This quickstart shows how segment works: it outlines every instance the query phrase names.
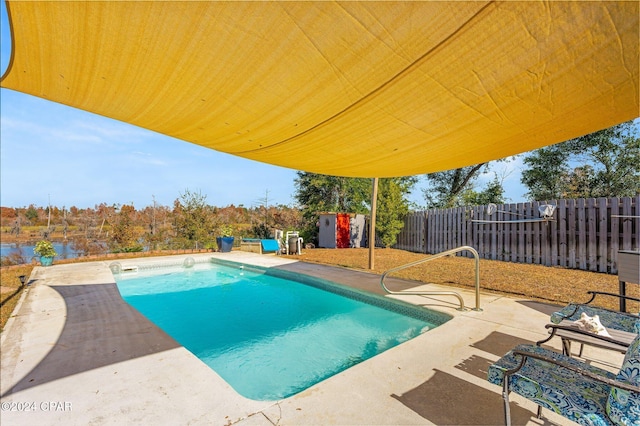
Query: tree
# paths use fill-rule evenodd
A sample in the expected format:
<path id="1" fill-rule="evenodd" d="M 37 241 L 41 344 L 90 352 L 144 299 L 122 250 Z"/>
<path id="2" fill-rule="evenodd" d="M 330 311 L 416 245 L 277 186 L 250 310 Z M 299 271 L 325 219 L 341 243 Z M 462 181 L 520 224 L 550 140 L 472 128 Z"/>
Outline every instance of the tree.
<path id="1" fill-rule="evenodd" d="M 529 191 L 527 195 L 530 199 L 537 200 L 548 200 L 562 198 L 563 188 L 563 180 L 570 172 L 568 165 L 568 156 L 566 150 L 559 144 L 539 149 L 524 157 L 523 164 L 530 167 L 522 171 L 521 182 L 527 187 Z"/>
<path id="2" fill-rule="evenodd" d="M 590 197 L 591 191 L 593 184 L 592 180 L 595 175 L 594 167 L 587 165 L 577 167 L 564 176 L 561 182 L 564 193 L 563 194 L 563 198 L 570 198 L 570 199 Z"/>
<path id="3" fill-rule="evenodd" d="M 299 208 L 283 205 L 279 205 L 271 215 L 274 221 L 274 226 L 285 231 L 292 231 L 299 230 L 302 225 L 302 212 Z"/>
<path id="4" fill-rule="evenodd" d="M 486 205 L 491 203 L 498 204 L 504 204 L 506 201 L 504 197 L 504 190 L 502 182 L 498 177 L 497 174 L 494 174 L 494 179 L 487 183 L 485 187 L 482 191 L 478 192 L 472 189 L 467 190 L 461 194 L 463 205 Z"/>
<path id="5" fill-rule="evenodd" d="M 480 173 L 487 168 L 487 162 L 475 165 L 446 171 L 431 173 L 426 175 L 429 186 L 422 190 L 427 204 L 427 208 L 449 208 L 465 204 L 461 195 L 468 191 L 473 190 L 473 183 Z"/>
<path id="6" fill-rule="evenodd" d="M 33 205 L 34 204 L 30 204 L 25 214 L 26 218 L 32 223 L 35 224 L 35 222 L 37 222 L 39 216 L 38 211 Z"/>
<path id="7" fill-rule="evenodd" d="M 399 178 L 384 178 L 379 180 L 379 187 L 377 200 L 376 223 L 376 234 L 381 240 L 385 247 L 389 247 L 396 243 L 397 236 L 404 226 L 404 218 L 409 210 L 409 203 L 406 197 L 411 191 L 412 187 L 417 183 L 417 177 L 401 177 Z"/>
<path id="8" fill-rule="evenodd" d="M 522 172 L 521 182 L 528 188 L 527 196 L 533 200 L 545 200 L 565 198 L 614 197 L 634 196 L 640 192 L 640 139 L 638 135 L 638 128 L 632 121 L 624 123 L 555 145 L 533 151 L 524 158 L 524 164 L 529 167 Z"/>
<path id="9" fill-rule="evenodd" d="M 140 213 L 141 225 L 147 230 L 143 237 L 150 250 L 155 250 L 165 248 L 167 247 L 168 239 L 168 234 L 170 230 L 170 225 L 168 225 L 168 221 L 171 211 L 167 206 L 158 205 L 154 197 L 152 196 L 153 204 L 144 208 Z"/>
<path id="10" fill-rule="evenodd" d="M 192 192 L 186 189 L 184 193 L 180 194 L 180 198 L 174 201 L 174 223 L 176 235 L 176 242 L 179 247 L 186 248 L 192 248 L 196 246 L 204 247 L 213 242 L 213 236 L 216 226 L 211 208 L 206 203 L 206 196 L 198 192 Z"/>
<path id="11" fill-rule="evenodd" d="M 134 252 L 143 251 L 143 246 L 139 243 L 140 236 L 135 227 L 134 218 L 136 211 L 133 205 L 123 205 L 115 216 L 111 220 L 111 233 L 109 241 L 109 247 L 112 252 Z"/>
<path id="12" fill-rule="evenodd" d="M 297 172 L 298 177 L 295 179 L 296 193 L 296 198 L 300 205 L 314 208 L 318 211 L 337 211 L 344 212 L 363 213 L 368 210 L 367 205 L 371 190 L 371 183 L 370 179 L 364 178 L 354 178 L 331 176 L 306 172 Z"/>
<path id="13" fill-rule="evenodd" d="M 267 223 L 260 223 L 254 225 L 251 230 L 252 234 L 254 238 L 265 239 L 267 239 L 272 238 L 272 234 L 270 228 L 265 224 Z"/>

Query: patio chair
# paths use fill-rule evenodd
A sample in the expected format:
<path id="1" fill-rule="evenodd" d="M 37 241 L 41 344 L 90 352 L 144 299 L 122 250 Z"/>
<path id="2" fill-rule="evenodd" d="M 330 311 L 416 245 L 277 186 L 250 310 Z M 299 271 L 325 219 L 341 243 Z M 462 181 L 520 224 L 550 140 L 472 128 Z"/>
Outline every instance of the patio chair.
<path id="1" fill-rule="evenodd" d="M 574 321 L 580 318 L 581 313 L 584 312 L 590 316 L 599 315 L 601 323 L 607 328 L 612 328 L 624 331 L 634 331 L 640 334 L 640 324 L 638 321 L 640 317 L 638 314 L 628 313 L 589 305 L 598 295 L 614 297 L 640 302 L 639 298 L 604 292 L 589 291 L 586 293 L 591 294 L 591 298 L 586 302 L 581 304 L 571 303 L 559 311 L 552 314 L 550 319 L 553 323 L 558 324 L 564 320 L 570 320 Z"/>
<path id="2" fill-rule="evenodd" d="M 273 239 L 262 239 L 261 242 L 261 254 L 273 253 L 277 255 L 280 253 L 280 246 L 277 240 Z"/>
<path id="3" fill-rule="evenodd" d="M 592 291 L 587 291 L 592 297 L 585 303 L 579 304 L 571 303 L 557 312 L 552 313 L 550 319 L 552 323 L 561 325 L 562 327 L 553 328 L 551 337 L 557 332 L 559 336 L 563 338 L 563 346 L 566 355 L 570 355 L 571 328 L 574 326 L 573 322 L 579 319 L 583 312 L 591 317 L 598 315 L 601 323 L 611 334 L 614 340 L 618 342 L 622 342 L 624 346 L 621 351 L 623 352 L 637 334 L 640 334 L 640 315 L 636 314 L 607 309 L 590 305 L 598 295 L 614 297 L 627 300 L 632 300 L 640 302 L 638 298 L 611 293 Z M 583 341 L 578 356 L 582 356 L 584 345 Z M 602 343 L 607 341 L 606 339 L 593 341 Z M 621 350 L 620 348 L 613 345 L 611 349 Z M 608 348 L 606 343 L 597 346 Z M 538 343 L 543 343 L 547 340 Z"/>
<path id="4" fill-rule="evenodd" d="M 640 335 L 637 335 L 627 350 L 620 371 L 616 374 L 559 353 L 534 345 L 523 344 L 516 347 L 488 368 L 488 381 L 503 387 L 502 394 L 504 403 L 505 425 L 511 425 L 509 394 L 512 391 L 539 405 L 536 417 L 540 418 L 543 407 L 553 411 L 579 424 L 586 425 L 621 425 L 628 426 L 640 424 Z"/>
<path id="5" fill-rule="evenodd" d="M 562 339 L 562 353 L 567 356 L 572 356 L 571 349 L 571 343 L 576 342 L 582 344 L 578 356 L 582 357 L 584 344 L 588 345 L 620 352 L 625 353 L 630 345 L 638 334 L 634 332 L 630 333 L 614 329 L 609 329 L 609 335 L 599 335 L 587 330 L 580 329 L 573 323 L 569 321 L 563 321 L 559 324 L 548 324 L 544 326 L 551 331 L 549 337 L 535 343 L 539 346 L 557 336 Z"/>

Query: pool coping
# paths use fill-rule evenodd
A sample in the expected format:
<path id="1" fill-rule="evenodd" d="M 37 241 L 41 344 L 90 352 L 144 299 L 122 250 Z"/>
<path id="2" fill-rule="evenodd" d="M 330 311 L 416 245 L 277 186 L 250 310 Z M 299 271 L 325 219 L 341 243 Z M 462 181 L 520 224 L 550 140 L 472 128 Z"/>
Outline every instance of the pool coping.
<path id="1" fill-rule="evenodd" d="M 0 412 L 0 419 L 8 424 L 96 424 L 147 423 L 272 425 L 284 424 L 502 424 L 502 405 L 499 388 L 486 382 L 486 366 L 518 343 L 539 340 L 546 335 L 544 327 L 554 306 L 481 292 L 483 311 L 457 311 L 451 302 L 434 297 L 410 296 L 387 296 L 447 313 L 454 318 L 436 328 L 319 383 L 296 395 L 279 401 L 254 401 L 241 397 L 216 374 L 181 346 L 172 344 L 157 328 L 127 309 L 113 288 L 115 284 L 108 261 L 36 267 L 30 279 L 31 283 L 14 316 L 2 333 L 2 404 L 9 409 Z M 212 257 L 322 277 L 340 284 L 376 291 L 379 275 L 251 253 L 197 254 L 194 258 Z M 537 424 L 534 404 L 514 396 L 511 410 L 516 424 Z M 622 357 L 587 347 L 584 354 L 610 369 L 618 365 Z M 119 261 L 124 265 L 165 261 L 169 258 L 142 258 Z M 545 411 L 549 424 L 563 424 L 563 419 Z M 420 283 L 398 281 L 391 283 L 413 288 Z M 69 362 L 64 352 L 76 354 L 75 362 Z M 461 291 L 466 300 L 473 300 L 475 294 Z M 79 353 L 84 341 L 91 353 Z M 123 315 L 128 321 L 119 321 L 116 315 Z M 174 256 L 182 260 L 189 255 Z"/>

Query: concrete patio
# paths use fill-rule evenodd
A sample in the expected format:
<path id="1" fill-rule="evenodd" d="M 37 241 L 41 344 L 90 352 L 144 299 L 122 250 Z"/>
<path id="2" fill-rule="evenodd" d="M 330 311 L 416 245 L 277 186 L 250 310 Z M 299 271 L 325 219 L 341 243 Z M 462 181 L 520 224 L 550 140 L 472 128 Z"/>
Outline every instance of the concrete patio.
<path id="1" fill-rule="evenodd" d="M 541 341 L 547 334 L 544 327 L 556 306 L 481 292 L 481 310 L 458 311 L 453 297 L 392 296 L 454 316 L 447 323 L 319 383 L 296 395 L 279 401 L 253 401 L 239 395 L 211 369 L 122 300 L 107 261 L 37 267 L 17 309 L 1 336 L 1 421 L 3 425 L 85 425 L 122 424 L 187 425 L 489 425 L 503 424 L 503 407 L 499 388 L 486 382 L 487 367 L 518 343 Z M 380 294 L 379 276 L 365 272 L 293 261 L 272 256 L 241 252 L 199 254 L 190 257 L 216 257 L 244 263 L 284 269 L 315 276 Z M 535 419 L 536 405 L 512 393 L 512 416 L 514 424 L 533 425 L 562 425 L 570 422 L 545 410 L 542 419 Z M 617 371 L 622 361 L 622 354 L 586 347 L 583 357 L 605 368 Z M 391 279 L 388 286 L 401 290 L 419 287 L 442 290 L 450 288 Z M 154 262 L 167 262 L 170 257 L 118 260 L 123 266 Z M 466 306 L 475 307 L 475 293 L 461 290 Z M 549 343 L 560 350 L 558 339 Z M 172 259 L 177 261 L 188 256 L 183 254 Z"/>

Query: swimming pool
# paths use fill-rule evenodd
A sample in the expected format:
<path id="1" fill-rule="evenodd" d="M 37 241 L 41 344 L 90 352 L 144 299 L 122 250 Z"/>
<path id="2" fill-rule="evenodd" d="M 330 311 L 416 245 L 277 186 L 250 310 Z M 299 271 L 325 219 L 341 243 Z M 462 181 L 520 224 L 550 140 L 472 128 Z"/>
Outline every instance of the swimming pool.
<path id="1" fill-rule="evenodd" d="M 213 263 L 149 270 L 142 267 L 131 273 L 123 272 L 114 274 L 120 292 L 125 300 L 215 371 L 240 394 L 253 400 L 277 400 L 293 395 L 335 374 L 415 337 L 447 321 L 451 316 L 382 298 L 312 277 L 243 265 L 235 267 Z"/>

